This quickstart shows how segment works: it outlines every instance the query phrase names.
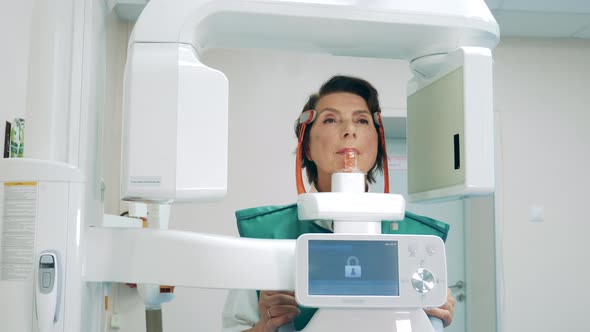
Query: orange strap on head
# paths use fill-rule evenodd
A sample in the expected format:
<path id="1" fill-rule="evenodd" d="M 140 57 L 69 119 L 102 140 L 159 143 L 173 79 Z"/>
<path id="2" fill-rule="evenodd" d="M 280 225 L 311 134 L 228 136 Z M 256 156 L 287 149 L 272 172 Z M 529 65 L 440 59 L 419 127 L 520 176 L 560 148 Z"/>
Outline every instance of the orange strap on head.
<path id="1" fill-rule="evenodd" d="M 379 130 L 379 135 L 381 143 L 382 150 L 383 156 L 382 160 L 384 179 L 384 193 L 389 193 L 389 182 L 388 161 L 385 138 L 384 132 L 383 125 L 380 112 L 375 112 L 374 115 L 375 120 L 378 124 Z"/>
<path id="2" fill-rule="evenodd" d="M 303 143 L 305 132 L 307 125 L 311 123 L 315 120 L 317 113 L 315 110 L 309 110 L 302 112 L 299 118 L 300 130 L 299 128 L 298 143 L 296 161 L 296 170 L 295 168 L 296 176 L 297 194 L 300 195 L 306 192 L 303 182 L 302 171 L 302 165 Z"/>

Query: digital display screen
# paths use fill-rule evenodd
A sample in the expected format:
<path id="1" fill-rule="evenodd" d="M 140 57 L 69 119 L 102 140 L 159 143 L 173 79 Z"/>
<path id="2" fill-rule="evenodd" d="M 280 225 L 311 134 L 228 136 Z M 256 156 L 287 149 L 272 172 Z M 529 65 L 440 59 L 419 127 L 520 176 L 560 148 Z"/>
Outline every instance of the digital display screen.
<path id="1" fill-rule="evenodd" d="M 308 247 L 308 275 L 309 295 L 371 296 L 399 296 L 398 241 L 338 240 L 309 240 Z"/>

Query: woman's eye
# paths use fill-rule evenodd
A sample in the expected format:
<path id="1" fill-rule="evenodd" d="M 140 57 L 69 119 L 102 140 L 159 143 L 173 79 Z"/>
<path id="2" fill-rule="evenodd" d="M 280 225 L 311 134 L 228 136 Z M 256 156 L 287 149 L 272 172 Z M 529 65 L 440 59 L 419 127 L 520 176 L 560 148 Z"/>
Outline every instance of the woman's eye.
<path id="1" fill-rule="evenodd" d="M 331 118 L 327 118 L 322 122 L 325 123 L 334 123 L 336 122 L 335 119 Z"/>
<path id="2" fill-rule="evenodd" d="M 359 123 L 368 125 L 369 123 L 370 122 L 366 119 L 359 119 L 358 123 L 359 121 Z"/>

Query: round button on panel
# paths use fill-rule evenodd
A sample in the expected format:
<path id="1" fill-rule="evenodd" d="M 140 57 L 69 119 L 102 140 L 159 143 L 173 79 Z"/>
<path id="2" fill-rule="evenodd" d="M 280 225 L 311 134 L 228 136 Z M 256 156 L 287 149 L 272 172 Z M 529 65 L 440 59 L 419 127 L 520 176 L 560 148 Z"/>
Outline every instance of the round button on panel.
<path id="1" fill-rule="evenodd" d="M 434 277 L 428 269 L 420 268 L 413 273 L 412 278 L 412 285 L 417 292 L 422 293 L 426 293 L 433 289 L 435 285 Z"/>

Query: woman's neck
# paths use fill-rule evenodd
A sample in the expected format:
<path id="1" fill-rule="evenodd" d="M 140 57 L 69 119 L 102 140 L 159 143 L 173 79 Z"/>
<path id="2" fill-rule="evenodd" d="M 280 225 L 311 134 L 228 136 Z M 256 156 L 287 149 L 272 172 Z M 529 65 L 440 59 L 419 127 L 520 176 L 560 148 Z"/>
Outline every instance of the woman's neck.
<path id="1" fill-rule="evenodd" d="M 314 184 L 318 192 L 332 192 L 331 183 L 332 178 L 331 174 L 327 174 L 321 173 L 317 175 L 319 176 L 318 177 Z"/>

